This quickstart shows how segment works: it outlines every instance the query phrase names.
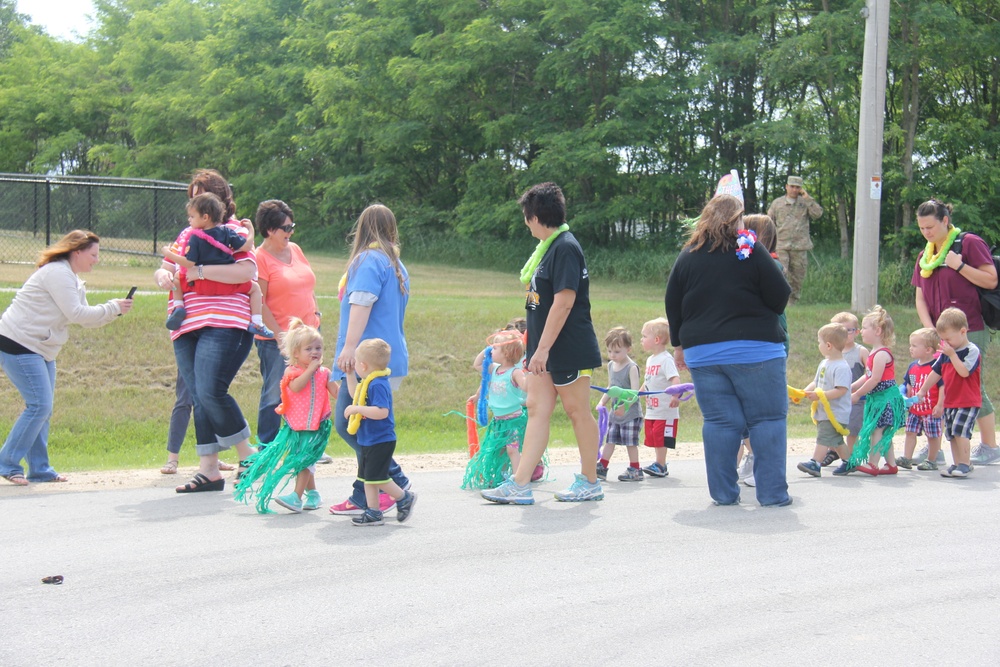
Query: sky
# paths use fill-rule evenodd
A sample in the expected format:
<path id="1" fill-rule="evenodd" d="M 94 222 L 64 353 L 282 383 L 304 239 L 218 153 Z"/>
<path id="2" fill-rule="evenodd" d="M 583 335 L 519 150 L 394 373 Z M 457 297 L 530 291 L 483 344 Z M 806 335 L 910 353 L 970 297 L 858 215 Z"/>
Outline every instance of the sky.
<path id="1" fill-rule="evenodd" d="M 50 35 L 66 39 L 74 39 L 74 31 L 82 36 L 88 32 L 90 26 L 85 15 L 93 13 L 93 6 L 91 0 L 17 0 L 18 12 L 31 16 L 31 23 L 43 26 Z"/>

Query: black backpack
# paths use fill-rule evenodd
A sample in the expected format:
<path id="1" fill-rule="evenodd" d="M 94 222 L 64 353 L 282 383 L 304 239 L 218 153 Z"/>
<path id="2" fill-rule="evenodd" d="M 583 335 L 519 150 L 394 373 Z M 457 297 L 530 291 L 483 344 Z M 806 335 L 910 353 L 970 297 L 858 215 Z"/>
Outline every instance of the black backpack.
<path id="1" fill-rule="evenodd" d="M 976 288 L 980 296 L 980 303 L 983 319 L 986 326 L 995 331 L 1000 329 L 1000 282 L 998 286 L 992 289 Z M 997 248 L 994 246 L 989 249 L 998 276 L 1000 276 L 1000 257 L 997 253 Z M 961 244 L 966 232 L 961 232 L 956 239 L 952 247 L 953 251 L 961 254 Z M 957 243 L 958 249 L 954 249 Z"/>

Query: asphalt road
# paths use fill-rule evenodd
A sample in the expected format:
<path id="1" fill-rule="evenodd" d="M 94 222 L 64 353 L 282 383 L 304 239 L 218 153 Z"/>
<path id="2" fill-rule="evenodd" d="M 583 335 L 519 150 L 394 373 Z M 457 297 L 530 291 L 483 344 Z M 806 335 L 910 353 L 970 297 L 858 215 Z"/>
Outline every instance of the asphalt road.
<path id="1" fill-rule="evenodd" d="M 259 516 L 226 493 L 178 495 L 160 488 L 21 496 L 12 488 L 0 494 L 4 527 L 0 566 L 0 665 L 611 665 L 995 665 L 1000 664 L 998 547 L 1000 543 L 1000 467 L 979 467 L 968 480 L 947 480 L 934 473 L 903 472 L 897 477 L 809 478 L 789 467 L 792 507 L 762 510 L 745 488 L 741 507 L 711 506 L 702 461 L 676 461 L 668 479 L 606 484 L 606 500 L 581 504 L 556 503 L 550 493 L 569 485 L 571 469 L 556 468 L 556 480 L 536 486 L 534 507 L 494 506 L 459 488 L 460 471 L 417 474 L 413 484 L 419 498 L 410 522 L 362 529 L 326 512 Z M 327 504 L 343 499 L 349 479 L 325 478 L 319 486 Z M 42 576 L 63 574 L 63 586 L 43 585 Z"/>

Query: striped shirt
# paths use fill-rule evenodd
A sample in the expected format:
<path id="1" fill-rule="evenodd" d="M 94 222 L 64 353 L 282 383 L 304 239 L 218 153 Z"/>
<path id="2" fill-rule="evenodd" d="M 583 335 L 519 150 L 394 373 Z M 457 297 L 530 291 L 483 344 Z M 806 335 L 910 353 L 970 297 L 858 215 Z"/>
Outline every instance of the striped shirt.
<path id="1" fill-rule="evenodd" d="M 181 327 L 171 333 L 171 341 L 187 333 L 206 327 L 247 329 L 250 323 L 250 303 L 248 294 L 212 295 L 200 295 L 194 292 L 189 292 L 184 295 L 184 306 L 186 310 L 186 316 Z M 171 248 L 175 253 L 182 254 L 192 230 L 189 226 L 177 238 Z M 249 261 L 254 264 L 256 280 L 256 263 L 252 252 L 236 252 L 233 257 L 237 262 Z M 245 236 L 249 232 L 233 218 L 225 224 Z"/>

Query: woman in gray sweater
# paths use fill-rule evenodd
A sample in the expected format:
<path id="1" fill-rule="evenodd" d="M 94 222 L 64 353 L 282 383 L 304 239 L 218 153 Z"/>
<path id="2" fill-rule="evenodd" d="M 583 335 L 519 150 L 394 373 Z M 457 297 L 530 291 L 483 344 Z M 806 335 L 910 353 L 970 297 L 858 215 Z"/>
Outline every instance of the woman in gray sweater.
<path id="1" fill-rule="evenodd" d="M 56 369 L 55 359 L 68 338 L 68 328 L 71 323 L 91 328 L 103 326 L 131 309 L 132 299 L 113 299 L 104 304 L 89 306 L 84 285 L 77 274 L 89 272 L 99 261 L 99 237 L 91 232 L 74 230 L 42 252 L 36 270 L 18 291 L 10 305 L 0 318 L 0 367 L 22 395 L 26 407 L 14 424 L 0 452 L 0 476 L 17 486 L 25 486 L 30 482 L 63 482 L 67 480 L 50 466 L 48 455 L 49 423 L 53 407 Z M 22 459 L 27 461 L 28 474 L 25 478 Z"/>

